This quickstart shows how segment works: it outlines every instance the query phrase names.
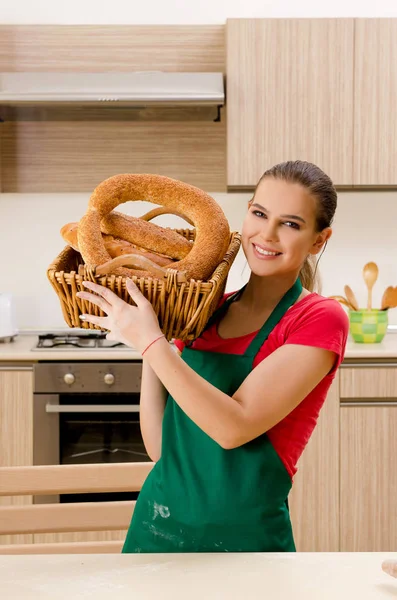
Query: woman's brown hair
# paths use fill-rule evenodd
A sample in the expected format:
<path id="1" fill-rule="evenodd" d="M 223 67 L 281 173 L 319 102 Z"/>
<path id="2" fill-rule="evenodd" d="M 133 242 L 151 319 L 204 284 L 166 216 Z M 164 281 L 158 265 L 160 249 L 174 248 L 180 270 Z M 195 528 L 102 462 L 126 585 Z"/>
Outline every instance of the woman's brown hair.
<path id="1" fill-rule="evenodd" d="M 324 229 L 331 226 L 337 205 L 337 193 L 333 183 L 329 177 L 317 166 L 309 162 L 297 160 L 280 163 L 265 171 L 258 183 L 257 186 L 266 178 L 272 178 L 292 183 L 298 183 L 308 191 L 317 201 L 316 231 L 320 232 Z M 309 256 L 305 261 L 302 267 L 299 275 L 302 285 L 311 292 L 316 284 L 316 278 L 317 262 L 314 256 Z"/>

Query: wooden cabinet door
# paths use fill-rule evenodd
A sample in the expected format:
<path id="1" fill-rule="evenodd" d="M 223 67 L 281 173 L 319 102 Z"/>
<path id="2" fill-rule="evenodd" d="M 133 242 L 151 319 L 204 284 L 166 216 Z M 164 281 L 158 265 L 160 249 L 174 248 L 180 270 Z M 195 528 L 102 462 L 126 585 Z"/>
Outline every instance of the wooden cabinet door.
<path id="1" fill-rule="evenodd" d="M 355 26 L 354 96 L 354 185 L 395 185 L 397 181 L 397 122 L 395 118 L 395 110 L 397 102 L 397 19 L 356 19 Z"/>
<path id="2" fill-rule="evenodd" d="M 397 544 L 397 468 L 396 464 L 397 448 L 397 405 L 384 403 L 365 405 L 356 401 L 341 405 L 341 470 L 340 551 L 345 552 L 372 552 L 395 551 Z"/>
<path id="3" fill-rule="evenodd" d="M 31 368 L 16 370 L 5 367 L 0 367 L 0 466 L 28 466 L 33 464 L 33 373 Z M 32 535 L 16 535 L 14 536 L 0 536 L 0 544 L 32 542 Z M 0 504 L 32 504 L 32 496 L 20 496 L 18 497 L 0 497 Z"/>
<path id="4" fill-rule="evenodd" d="M 319 552 L 331 552 L 339 550 L 339 392 L 338 375 L 332 385 L 320 414 L 317 426 L 298 464 L 298 469 L 290 496 L 290 508 L 296 546 L 298 551 Z"/>
<path id="5" fill-rule="evenodd" d="M 242 188 L 255 186 L 263 172 L 273 165 L 282 161 L 300 159 L 317 163 L 338 185 L 351 185 L 353 181 L 353 77 L 354 19 L 232 19 L 227 21 L 227 175 L 229 188 Z"/>

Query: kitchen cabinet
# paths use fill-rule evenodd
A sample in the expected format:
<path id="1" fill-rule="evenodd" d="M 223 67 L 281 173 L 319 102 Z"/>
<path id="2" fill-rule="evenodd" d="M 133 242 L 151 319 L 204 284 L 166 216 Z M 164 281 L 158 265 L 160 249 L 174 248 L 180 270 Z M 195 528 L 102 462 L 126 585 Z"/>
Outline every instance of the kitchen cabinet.
<path id="1" fill-rule="evenodd" d="M 320 414 L 317 426 L 298 464 L 298 471 L 295 477 L 290 498 L 291 517 L 297 551 L 318 552 L 333 552 L 339 550 L 339 376 L 337 375 L 330 389 L 326 400 Z"/>
<path id="2" fill-rule="evenodd" d="M 353 180 L 353 120 L 352 115 L 354 59 L 354 19 L 232 19 L 227 21 L 227 182 L 229 188 L 247 188 L 255 186 L 263 172 L 276 163 L 297 158 L 317 163 L 338 185 L 351 185 Z"/>
<path id="3" fill-rule="evenodd" d="M 397 181 L 396 167 L 397 157 L 397 124 L 394 114 L 397 101 L 397 19 L 355 19 L 355 30 L 354 123 L 354 185 L 395 185 Z"/>
<path id="4" fill-rule="evenodd" d="M 227 138 L 227 181 L 229 189 L 252 188 L 266 169 L 279 162 L 298 158 L 317 163 L 338 186 L 395 186 L 397 182 L 395 166 L 397 159 L 397 124 L 393 118 L 397 97 L 397 19 L 372 19 L 232 19 L 227 21 L 227 103 L 228 107 Z"/>
<path id="5" fill-rule="evenodd" d="M 340 489 L 340 550 L 358 552 L 395 551 L 397 536 L 397 470 L 396 466 L 397 444 L 397 368 L 394 364 L 386 367 L 364 367 L 341 369 L 340 451 L 341 456 Z"/>
<path id="6" fill-rule="evenodd" d="M 219 121 L 216 109 L 206 106 L 196 107 L 180 106 L 124 108 L 105 101 L 81 109 L 72 104 L 37 106 L 20 105 L 16 108 L 0 110 L 0 163 L 2 167 L 2 193 L 90 193 L 102 180 L 119 173 L 155 173 L 178 179 L 212 192 L 226 192 L 226 117 L 222 108 Z M 53 71 L 79 74 L 83 73 L 152 71 L 175 72 L 225 72 L 224 25 L 111 25 L 0 25 L 0 43 L 1 71 L 11 73 L 44 73 Z"/>
<path id="7" fill-rule="evenodd" d="M 33 373 L 31 367 L 16 367 L 0 366 L 0 466 L 14 466 L 33 465 Z M 31 535 L 0 536 L 0 544 L 19 543 L 27 543 L 33 540 Z M 32 496 L 25 496 L 21 497 L 0 497 L 0 504 L 32 504 Z"/>

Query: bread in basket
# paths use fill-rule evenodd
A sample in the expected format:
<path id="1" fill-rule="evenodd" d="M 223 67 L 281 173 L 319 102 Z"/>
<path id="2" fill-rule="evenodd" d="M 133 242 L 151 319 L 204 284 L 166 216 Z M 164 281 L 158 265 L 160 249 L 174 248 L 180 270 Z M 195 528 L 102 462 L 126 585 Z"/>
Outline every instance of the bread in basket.
<path id="1" fill-rule="evenodd" d="M 237 232 L 230 233 L 227 220 L 217 202 L 203 191 L 185 183 L 159 175 L 123 174 L 108 178 L 96 188 L 90 198 L 87 211 L 76 227 L 64 226 L 64 236 L 68 244 L 47 270 L 48 277 L 59 298 L 65 321 L 69 326 L 96 329 L 94 325 L 81 322 L 79 316 L 83 313 L 103 316 L 102 312 L 94 305 L 76 297 L 76 293 L 83 290 L 82 281 L 89 280 L 104 285 L 127 302 L 132 303 L 125 284 L 127 277 L 131 277 L 144 295 L 151 303 L 158 317 L 160 326 L 167 339 L 175 338 L 189 341 L 199 336 L 216 307 L 225 289 L 228 272 L 239 250 L 241 238 Z M 116 212 L 113 208 L 130 200 L 145 200 L 161 205 L 139 219 Z M 166 229 L 149 222 L 154 217 L 167 212 L 181 216 L 194 227 L 184 229 Z M 162 260 L 156 260 L 157 254 Z"/>

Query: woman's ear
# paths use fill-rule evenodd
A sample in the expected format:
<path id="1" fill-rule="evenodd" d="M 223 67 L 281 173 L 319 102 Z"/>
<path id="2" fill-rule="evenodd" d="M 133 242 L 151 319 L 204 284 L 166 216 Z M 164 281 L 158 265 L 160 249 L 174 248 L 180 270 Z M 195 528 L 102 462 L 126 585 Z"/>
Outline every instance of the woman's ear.
<path id="1" fill-rule="evenodd" d="M 315 241 L 310 251 L 310 254 L 315 255 L 319 253 L 323 247 L 325 243 L 329 240 L 332 235 L 332 229 L 331 227 L 327 227 L 319 233 L 318 233 Z"/>

